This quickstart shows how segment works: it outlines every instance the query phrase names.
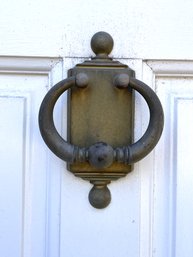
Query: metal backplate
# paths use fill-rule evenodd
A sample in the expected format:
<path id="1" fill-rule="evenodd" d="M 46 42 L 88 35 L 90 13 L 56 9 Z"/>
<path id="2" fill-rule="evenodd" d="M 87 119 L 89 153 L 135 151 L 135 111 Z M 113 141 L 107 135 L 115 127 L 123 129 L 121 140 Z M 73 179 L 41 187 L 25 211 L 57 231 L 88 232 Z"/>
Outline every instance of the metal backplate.
<path id="1" fill-rule="evenodd" d="M 80 66 L 70 70 L 68 75 L 71 76 L 80 73 L 85 73 L 89 79 L 89 85 L 85 88 L 74 87 L 69 91 L 68 98 L 68 141 L 72 144 L 77 145 L 80 147 L 88 147 L 97 142 L 103 142 L 107 143 L 113 147 L 123 147 L 124 145 L 128 145 L 132 143 L 133 131 L 133 109 L 132 92 L 127 89 L 129 88 L 121 89 L 117 88 L 113 84 L 115 76 L 119 74 L 128 74 L 129 76 L 133 76 L 133 71 L 128 68 L 122 67 L 103 67 L 99 66 L 91 67 Z M 106 168 L 101 171 L 93 167 L 87 162 L 83 163 L 76 163 L 68 165 L 68 169 L 76 175 L 89 180 L 89 174 L 90 172 L 98 174 L 106 176 L 110 175 L 112 180 L 114 175 L 114 179 L 125 175 L 131 171 L 131 165 L 126 165 L 128 164 L 114 162 L 110 167 Z M 118 176 L 115 175 L 119 172 Z"/>

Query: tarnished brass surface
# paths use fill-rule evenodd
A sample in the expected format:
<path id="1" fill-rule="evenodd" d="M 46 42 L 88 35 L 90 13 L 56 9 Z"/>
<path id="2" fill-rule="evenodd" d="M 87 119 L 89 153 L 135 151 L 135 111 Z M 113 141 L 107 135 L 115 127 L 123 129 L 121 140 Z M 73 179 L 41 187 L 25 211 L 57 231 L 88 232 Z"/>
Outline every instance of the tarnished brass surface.
<path id="1" fill-rule="evenodd" d="M 123 146 L 124 145 L 129 145 L 132 143 L 133 123 L 133 116 L 132 91 L 128 92 L 128 88 L 123 89 L 115 88 L 114 83 L 115 75 L 123 73 L 130 75 L 133 73 L 131 70 L 123 68 L 114 68 L 98 67 L 92 68 L 79 66 L 71 71 L 69 75 L 73 76 L 84 72 L 89 77 L 89 85 L 84 89 L 76 87 L 72 88 L 69 92 L 68 99 L 68 121 L 68 141 L 71 143 L 80 147 L 88 147 L 97 142 L 106 142 L 114 148 Z M 123 163 L 114 163 L 109 167 L 101 171 L 87 163 L 75 163 L 70 165 L 69 168 L 73 173 L 76 172 L 76 174 L 90 172 L 95 172 L 102 173 L 109 172 L 116 172 L 127 173 L 131 170 L 131 166 Z"/>

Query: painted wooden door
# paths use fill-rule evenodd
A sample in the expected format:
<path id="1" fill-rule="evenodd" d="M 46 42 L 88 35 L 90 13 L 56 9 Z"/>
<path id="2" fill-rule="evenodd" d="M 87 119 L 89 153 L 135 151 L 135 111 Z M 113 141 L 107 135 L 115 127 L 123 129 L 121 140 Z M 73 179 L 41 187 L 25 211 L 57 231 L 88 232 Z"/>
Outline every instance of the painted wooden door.
<path id="1" fill-rule="evenodd" d="M 169 0 L 132 1 L 124 0 L 117 1 L 61 0 L 50 1 L 24 0 L 12 1 L 8 0 L 1 3 L 0 16 L 0 118 L 0 257 L 130 257 L 191 257 L 193 253 L 193 237 L 192 233 L 193 219 L 193 207 L 191 198 L 193 191 L 193 162 L 192 158 L 193 130 L 193 56 L 192 48 L 193 42 L 193 1 Z M 89 183 L 75 177 L 66 170 L 66 165 L 49 151 L 40 136 L 37 119 L 40 104 L 47 91 L 57 82 L 66 77 L 67 70 L 92 55 L 90 48 L 90 39 L 94 33 L 101 30 L 109 32 L 114 39 L 115 44 L 112 56 L 135 70 L 137 78 L 145 82 L 155 90 L 163 105 L 165 116 L 165 125 L 162 137 L 155 150 L 143 160 L 135 165 L 134 171 L 125 178 L 114 182 L 109 186 L 112 194 L 112 202 L 105 210 L 98 210 L 91 207 L 86 196 L 91 187 Z M 135 108 L 135 139 L 140 138 L 147 126 L 149 117 L 148 109 L 141 97 L 136 93 Z M 58 131 L 66 138 L 66 94 L 57 104 L 54 117 Z"/>

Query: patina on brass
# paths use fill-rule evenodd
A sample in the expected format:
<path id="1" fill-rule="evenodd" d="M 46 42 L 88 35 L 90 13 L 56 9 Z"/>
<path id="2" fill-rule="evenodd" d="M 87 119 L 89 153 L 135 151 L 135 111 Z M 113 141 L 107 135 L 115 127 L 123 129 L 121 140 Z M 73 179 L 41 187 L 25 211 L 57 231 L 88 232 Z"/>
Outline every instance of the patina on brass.
<path id="1" fill-rule="evenodd" d="M 110 59 L 107 54 L 112 51 L 113 43 L 112 39 L 108 34 L 98 33 L 91 39 L 91 46 L 97 55 L 91 61 L 87 61 L 82 64 L 79 64 L 69 72 L 69 76 L 76 76 L 79 74 L 86 74 L 89 81 L 86 88 L 74 87 L 69 91 L 68 98 L 69 107 L 68 116 L 70 122 L 68 122 L 68 141 L 75 145 L 88 148 L 98 142 L 105 142 L 113 148 L 120 147 L 124 145 L 129 145 L 132 143 L 133 123 L 133 108 L 132 93 L 128 91 L 128 87 L 121 89 L 117 88 L 114 84 L 117 75 L 126 74 L 130 77 L 134 76 L 134 72 L 125 65 Z M 103 196 L 107 190 L 106 185 L 111 181 L 124 176 L 131 171 L 132 166 L 125 163 L 114 162 L 106 167 L 99 167 L 102 161 L 97 165 L 91 165 L 90 162 L 78 162 L 68 165 L 68 169 L 77 176 L 82 178 L 88 180 L 95 185 L 90 194 L 90 200 L 92 203 L 91 195 L 97 194 L 98 198 L 101 191 Z M 110 192 L 106 200 L 102 207 L 110 201 Z M 100 148 L 94 147 L 94 153 Z"/>
<path id="2" fill-rule="evenodd" d="M 91 46 L 96 55 L 90 60 L 78 65 L 68 72 L 68 78 L 55 85 L 46 95 L 41 105 L 39 115 L 39 124 L 41 133 L 44 140 L 50 149 L 60 158 L 68 162 L 68 169 L 75 175 L 91 182 L 94 185 L 89 194 L 89 200 L 92 206 L 96 208 L 104 208 L 110 203 L 111 195 L 107 186 L 111 181 L 122 177 L 132 170 L 132 164 L 144 158 L 156 145 L 161 135 L 163 127 L 163 112 L 161 104 L 158 98 L 151 88 L 142 82 L 134 78 L 134 71 L 127 66 L 117 61 L 113 61 L 108 55 L 111 51 L 113 47 L 113 39 L 107 32 L 98 32 L 93 37 L 91 41 Z M 133 114 L 134 110 L 133 101 L 133 89 L 137 90 L 144 98 L 148 105 L 150 112 L 150 119 L 148 127 L 145 133 L 137 142 L 133 143 Z M 68 142 L 61 137 L 56 130 L 53 119 L 53 110 L 56 102 L 61 94 L 68 89 Z"/>

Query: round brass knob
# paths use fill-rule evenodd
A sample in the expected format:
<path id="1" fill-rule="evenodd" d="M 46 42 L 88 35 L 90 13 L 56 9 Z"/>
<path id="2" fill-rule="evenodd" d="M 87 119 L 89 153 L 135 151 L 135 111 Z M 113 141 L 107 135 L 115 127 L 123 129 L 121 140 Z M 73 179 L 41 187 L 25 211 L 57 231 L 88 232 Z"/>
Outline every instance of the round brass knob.
<path id="1" fill-rule="evenodd" d="M 92 189 L 90 190 L 89 195 L 89 201 L 92 206 L 98 209 L 100 209 L 104 208 L 108 206 L 111 200 L 111 195 L 110 191 L 107 186 L 106 183 L 98 182 L 93 182 L 94 185 Z"/>
<path id="2" fill-rule="evenodd" d="M 114 152 L 113 148 L 109 145 L 103 142 L 99 142 L 89 147 L 88 154 L 89 163 L 92 164 L 90 165 L 99 169 L 103 169 L 108 167 L 113 163 L 114 157 Z"/>
<path id="3" fill-rule="evenodd" d="M 113 39 L 110 34 L 102 31 L 95 34 L 94 35 L 91 40 L 91 47 L 93 51 L 96 55 L 95 59 L 101 59 L 108 58 L 108 54 L 112 51 L 113 47 L 114 44 Z"/>

